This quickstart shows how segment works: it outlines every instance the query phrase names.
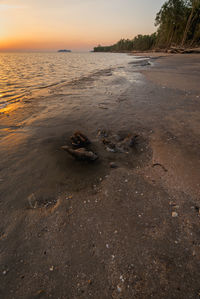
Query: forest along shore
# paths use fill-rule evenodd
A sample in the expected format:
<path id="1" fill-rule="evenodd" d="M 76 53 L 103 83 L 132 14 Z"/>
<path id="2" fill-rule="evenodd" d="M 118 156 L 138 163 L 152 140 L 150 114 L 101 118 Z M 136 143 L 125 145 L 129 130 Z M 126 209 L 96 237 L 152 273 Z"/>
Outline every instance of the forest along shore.
<path id="1" fill-rule="evenodd" d="M 155 20 L 155 26 L 157 26 L 157 30 L 153 34 L 147 35 L 139 34 L 132 39 L 121 39 L 116 43 L 112 45 L 108 46 L 103 46 L 99 45 L 94 48 L 94 52 L 99 52 L 142 51 L 154 50 L 157 51 L 166 51 L 170 53 L 199 53 L 199 49 L 193 49 L 200 46 L 200 0 L 167 0 L 156 15 Z"/>
<path id="2" fill-rule="evenodd" d="M 200 184 L 200 161 L 199 157 L 200 123 L 200 89 L 199 85 L 200 55 L 169 55 L 164 57 L 150 59 L 148 65 L 138 66 L 131 64 L 123 68 L 113 69 L 95 76 L 86 78 L 69 85 L 51 89 L 49 95 L 28 101 L 17 108 L 1 115 L 0 166 L 0 297 L 5 298 L 113 298 L 197 298 L 200 294 L 199 282 L 200 252 L 199 233 L 200 205 L 199 200 Z M 100 158 L 92 163 L 77 161 L 61 148 L 69 144 L 71 136 L 78 130 L 85 134 L 91 142 L 92 149 Z M 138 136 L 134 147 L 125 152 L 107 150 L 109 144 L 101 141 L 105 138 L 115 144 L 126 139 L 130 135 Z"/>

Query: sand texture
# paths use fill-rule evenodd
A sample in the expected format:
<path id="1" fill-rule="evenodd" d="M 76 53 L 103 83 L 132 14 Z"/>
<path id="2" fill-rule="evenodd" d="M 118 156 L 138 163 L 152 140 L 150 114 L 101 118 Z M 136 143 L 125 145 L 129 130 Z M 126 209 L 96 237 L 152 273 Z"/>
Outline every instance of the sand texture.
<path id="1" fill-rule="evenodd" d="M 200 207 L 200 55 L 168 55 L 164 57 L 153 57 L 146 66 L 130 65 L 121 69 L 110 69 L 68 84 L 49 89 L 46 94 L 40 95 L 9 107 L 0 113 L 0 294 L 0 298 L 15 298 L 110 299 L 155 298 L 178 299 L 200 298 L 200 233 L 199 229 Z M 69 144 L 70 137 L 77 129 L 86 134 L 92 143 L 90 148 L 100 157 L 92 163 L 77 161 L 60 147 Z M 130 134 L 137 135 L 137 144 L 126 150 L 113 152 L 108 150 L 102 141 L 104 137 L 117 144 Z"/>

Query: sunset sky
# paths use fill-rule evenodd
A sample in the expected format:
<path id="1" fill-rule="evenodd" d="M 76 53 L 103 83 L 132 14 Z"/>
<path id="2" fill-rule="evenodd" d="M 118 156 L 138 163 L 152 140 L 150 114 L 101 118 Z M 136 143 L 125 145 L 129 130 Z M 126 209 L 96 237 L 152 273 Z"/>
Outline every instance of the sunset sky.
<path id="1" fill-rule="evenodd" d="M 100 44 L 104 45 L 114 43 L 121 38 L 132 38 L 138 34 L 145 34 L 152 33 L 156 30 L 154 26 L 154 20 L 156 14 L 165 0 L 64 0 L 0 0 L 0 50 L 55 50 L 61 48 L 68 48 L 74 50 L 90 50 L 96 45 Z"/>

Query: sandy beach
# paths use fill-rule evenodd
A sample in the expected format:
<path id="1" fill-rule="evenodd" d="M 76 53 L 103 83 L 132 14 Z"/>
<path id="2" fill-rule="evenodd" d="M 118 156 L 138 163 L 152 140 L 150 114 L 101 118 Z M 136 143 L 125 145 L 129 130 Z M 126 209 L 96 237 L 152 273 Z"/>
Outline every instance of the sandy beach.
<path id="1" fill-rule="evenodd" d="M 149 65 L 108 69 L 69 83 L 50 88 L 22 102 L 11 105 L 1 110 L 0 121 L 0 298 L 14 298 L 106 299 L 158 298 L 200 298 L 200 238 L 199 231 L 200 209 L 200 86 L 200 54 L 164 55 L 158 53 L 149 59 Z M 96 162 L 90 163 L 77 161 L 60 148 L 67 145 L 72 134 L 78 130 L 86 134 L 92 143 L 92 149 L 100 156 Z M 111 152 L 106 150 L 101 137 L 102 132 L 113 140 L 120 140 L 131 134 L 138 135 L 137 144 L 127 152 Z M 111 162 L 115 163 L 116 168 L 109 167 Z"/>

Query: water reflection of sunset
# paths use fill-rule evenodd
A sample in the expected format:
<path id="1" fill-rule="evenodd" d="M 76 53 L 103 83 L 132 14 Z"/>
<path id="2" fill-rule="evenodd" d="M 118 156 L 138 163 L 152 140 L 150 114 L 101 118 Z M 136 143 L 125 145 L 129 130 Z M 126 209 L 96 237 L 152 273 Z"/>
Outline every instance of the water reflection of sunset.
<path id="1" fill-rule="evenodd" d="M 10 104 L 2 108 L 0 108 L 0 115 L 3 114 L 8 114 L 12 112 L 18 108 L 19 108 L 20 103 L 18 102 L 16 103 Z"/>

